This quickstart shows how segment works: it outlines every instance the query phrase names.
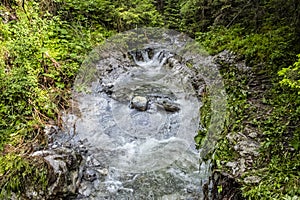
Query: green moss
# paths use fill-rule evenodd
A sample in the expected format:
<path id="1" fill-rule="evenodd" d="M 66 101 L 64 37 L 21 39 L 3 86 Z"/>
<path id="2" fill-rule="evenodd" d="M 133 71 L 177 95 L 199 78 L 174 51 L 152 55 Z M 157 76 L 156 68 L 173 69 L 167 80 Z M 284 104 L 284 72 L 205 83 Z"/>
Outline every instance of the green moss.
<path id="1" fill-rule="evenodd" d="M 44 161 L 40 160 L 37 158 L 25 158 L 20 156 L 13 153 L 9 153 L 4 156 L 0 156 L 0 176 L 2 177 L 0 180 L 0 199 L 7 199 L 11 196 L 12 192 L 19 196 L 23 193 L 24 195 L 26 189 L 33 188 L 37 191 L 45 191 L 48 182 L 47 173 L 46 167 Z"/>

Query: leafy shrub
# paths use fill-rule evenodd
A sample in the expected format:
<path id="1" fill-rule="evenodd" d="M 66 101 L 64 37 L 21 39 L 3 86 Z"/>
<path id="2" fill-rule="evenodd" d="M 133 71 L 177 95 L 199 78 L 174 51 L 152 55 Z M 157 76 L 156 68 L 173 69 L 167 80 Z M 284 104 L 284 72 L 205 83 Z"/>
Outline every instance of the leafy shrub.
<path id="1" fill-rule="evenodd" d="M 136 0 L 126 1 L 122 0 L 118 1 L 100 0 L 91 1 L 69 0 L 65 1 L 59 0 L 54 0 L 55 3 L 59 5 L 59 9 L 57 9 L 57 13 L 62 17 L 62 19 L 69 22 L 74 21 L 81 24 L 82 26 L 87 27 L 89 26 L 94 27 L 98 25 L 104 26 L 111 30 L 125 31 L 131 29 L 135 28 L 139 26 L 162 26 L 162 18 L 159 14 L 151 0 L 141 1 Z"/>
<path id="2" fill-rule="evenodd" d="M 281 84 L 289 87 L 298 91 L 298 94 L 300 94 L 300 54 L 298 54 L 298 58 L 299 58 L 297 62 L 296 62 L 291 66 L 282 69 L 278 72 L 279 76 L 283 76 L 283 78 L 280 82 Z"/>
<path id="3" fill-rule="evenodd" d="M 238 26 L 229 29 L 222 27 L 212 27 L 210 31 L 205 33 L 196 33 L 197 39 L 212 55 L 227 49 L 239 54 L 241 58 L 246 60 L 248 66 L 252 67 L 250 76 L 247 79 L 247 74 L 243 74 L 237 70 L 224 65 L 220 70 L 223 76 L 227 94 L 228 109 L 230 116 L 224 131 L 224 136 L 229 132 L 233 134 L 237 132 L 243 132 L 245 126 L 249 124 L 257 129 L 261 143 L 260 155 L 259 159 L 254 161 L 254 165 L 252 169 L 245 174 L 257 176 L 261 178 L 260 183 L 246 183 L 242 181 L 243 177 L 241 177 L 242 191 L 245 198 L 250 199 L 296 199 L 300 197 L 299 182 L 299 142 L 300 135 L 299 126 L 300 104 L 298 83 L 299 75 L 299 59 L 293 66 L 287 67 L 294 61 L 293 56 L 298 48 L 294 46 L 296 37 L 293 30 L 288 27 L 279 27 L 276 29 L 267 29 L 260 33 L 245 32 L 245 29 Z M 237 157 L 236 153 L 225 137 L 217 143 L 213 159 L 216 162 L 218 169 L 227 170 L 221 163 L 225 161 L 234 161 Z M 249 80 L 257 78 L 263 77 L 264 81 L 268 81 L 269 87 L 256 91 L 250 88 L 247 84 Z M 253 106 L 253 100 L 259 102 L 259 106 L 265 108 L 265 110 Z M 277 83 L 279 82 L 278 74 L 282 76 L 281 85 Z M 259 78 L 255 86 L 260 84 Z"/>
<path id="4" fill-rule="evenodd" d="M 3 199 L 8 199 L 13 191 L 16 195 L 21 195 L 21 192 L 25 192 L 25 189 L 29 189 L 31 187 L 41 191 L 46 190 L 47 182 L 47 171 L 45 171 L 45 163 L 37 158 L 35 160 L 26 158 L 22 158 L 22 157 L 15 154 L 9 154 L 3 157 L 0 157 L 0 198 Z"/>
<path id="5" fill-rule="evenodd" d="M 15 20 L 0 22 L 0 149 L 4 150 L 0 156 L 0 180 L 1 196 L 5 195 L 11 192 L 19 193 L 24 190 L 26 184 L 39 187 L 42 183 L 47 184 L 45 180 L 46 172 L 42 161 L 33 159 L 27 156 L 31 151 L 26 146 L 36 142 L 36 148 L 42 148 L 47 144 L 43 139 L 43 127 L 49 120 L 58 120 L 59 110 L 68 106 L 67 101 L 69 97 L 71 87 L 77 71 L 89 50 L 99 43 L 103 41 L 104 37 L 112 33 L 100 26 L 94 27 L 87 29 L 79 25 L 68 24 L 61 20 L 59 16 L 54 16 L 49 13 L 41 13 L 40 4 L 34 1 L 25 1 L 26 14 L 20 4 L 10 8 L 0 7 L 10 14 L 16 16 Z M 18 149 L 17 153 L 14 149 Z"/>
<path id="6" fill-rule="evenodd" d="M 208 47 L 209 53 L 215 54 L 226 49 L 230 50 L 244 56 L 249 66 L 250 65 L 255 65 L 262 64 L 271 71 L 275 71 L 287 65 L 289 65 L 290 61 L 294 54 L 291 47 L 292 47 L 295 41 L 293 40 L 295 39 L 293 30 L 288 27 L 281 27 L 277 29 L 273 30 L 269 30 L 265 32 L 261 33 L 245 33 L 245 29 L 238 26 L 228 29 L 222 26 L 212 27 L 210 31 L 204 33 L 200 32 L 196 33 L 196 38 L 204 47 Z"/>

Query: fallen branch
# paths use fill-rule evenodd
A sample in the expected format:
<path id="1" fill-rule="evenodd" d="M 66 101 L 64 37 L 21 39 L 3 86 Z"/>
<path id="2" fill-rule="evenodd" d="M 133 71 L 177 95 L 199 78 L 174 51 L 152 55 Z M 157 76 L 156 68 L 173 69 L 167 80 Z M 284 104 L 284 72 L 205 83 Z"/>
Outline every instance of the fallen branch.
<path id="1" fill-rule="evenodd" d="M 44 53 L 46 57 L 50 59 L 53 64 L 56 68 L 61 66 L 60 65 L 54 58 L 53 58 L 47 53 L 49 52 L 46 52 Z"/>

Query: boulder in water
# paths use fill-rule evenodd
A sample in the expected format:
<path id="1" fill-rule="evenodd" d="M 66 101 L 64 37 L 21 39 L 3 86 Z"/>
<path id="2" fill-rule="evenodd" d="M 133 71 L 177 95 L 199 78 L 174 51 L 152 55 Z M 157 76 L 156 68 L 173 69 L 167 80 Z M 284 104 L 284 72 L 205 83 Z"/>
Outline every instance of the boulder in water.
<path id="1" fill-rule="evenodd" d="M 141 111 L 146 111 L 148 106 L 148 99 L 145 97 L 140 96 L 137 96 L 133 97 L 130 103 L 130 107 L 133 108 L 134 108 Z"/>
<path id="2" fill-rule="evenodd" d="M 165 99 L 161 99 L 156 102 L 161 106 L 167 111 L 172 112 L 176 112 L 180 110 L 180 105 L 170 100 Z"/>

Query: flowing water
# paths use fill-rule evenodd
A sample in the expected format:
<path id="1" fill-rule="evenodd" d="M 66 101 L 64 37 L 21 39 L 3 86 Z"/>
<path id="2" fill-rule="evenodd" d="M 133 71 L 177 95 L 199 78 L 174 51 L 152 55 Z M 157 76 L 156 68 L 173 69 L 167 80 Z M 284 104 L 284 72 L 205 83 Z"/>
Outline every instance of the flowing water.
<path id="1" fill-rule="evenodd" d="M 170 36 L 167 44 L 157 43 L 152 43 L 136 48 L 122 48 L 114 44 L 105 48 L 95 50 L 91 57 L 85 64 L 86 66 L 78 77 L 76 82 L 77 92 L 74 92 L 74 101 L 73 112 L 65 116 L 65 122 L 74 137 L 88 145 L 88 154 L 84 157 L 86 164 L 82 170 L 83 178 L 79 191 L 80 195 L 77 199 L 189 199 L 203 199 L 202 184 L 207 181 L 209 174 L 209 165 L 200 162 L 199 152 L 195 147 L 194 138 L 200 128 L 199 121 L 201 104 L 199 94 L 201 84 L 198 79 L 198 87 L 192 84 L 195 75 L 188 65 L 187 59 L 177 53 L 174 47 L 181 49 L 186 40 L 178 39 L 180 36 Z M 134 103 L 134 98 L 139 98 L 140 102 Z"/>

